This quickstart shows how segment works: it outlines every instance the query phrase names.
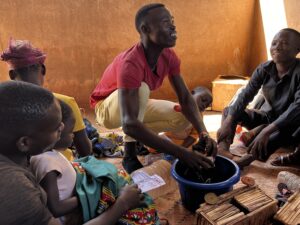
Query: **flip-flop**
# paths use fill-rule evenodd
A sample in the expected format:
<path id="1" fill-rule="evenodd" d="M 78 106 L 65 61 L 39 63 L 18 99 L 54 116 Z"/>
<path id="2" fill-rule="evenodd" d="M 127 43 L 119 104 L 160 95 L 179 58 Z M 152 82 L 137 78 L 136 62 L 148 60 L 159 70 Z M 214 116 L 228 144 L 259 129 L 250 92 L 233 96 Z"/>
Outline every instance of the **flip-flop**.
<path id="1" fill-rule="evenodd" d="M 283 155 L 279 156 L 274 159 L 274 160 L 270 162 L 271 165 L 276 166 L 290 166 L 298 164 L 296 163 L 298 162 L 294 162 L 291 158 L 293 154 L 294 153 L 289 153 L 291 154 Z"/>
<path id="2" fill-rule="evenodd" d="M 300 155 L 300 148 L 298 146 L 294 151 L 294 152 L 284 155 L 279 156 L 274 159 L 274 160 L 269 163 L 274 166 L 295 166 L 299 165 Z"/>

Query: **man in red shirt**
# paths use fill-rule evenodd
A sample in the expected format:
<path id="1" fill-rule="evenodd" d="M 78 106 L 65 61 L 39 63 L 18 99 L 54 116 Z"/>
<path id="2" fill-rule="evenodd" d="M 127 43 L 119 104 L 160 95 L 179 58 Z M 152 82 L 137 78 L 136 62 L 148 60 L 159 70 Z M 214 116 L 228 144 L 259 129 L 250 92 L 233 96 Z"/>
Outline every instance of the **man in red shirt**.
<path id="1" fill-rule="evenodd" d="M 216 152 L 215 141 L 210 138 L 200 117 L 198 108 L 193 98 L 185 84 L 180 73 L 180 61 L 173 50 L 169 47 L 174 47 L 177 39 L 177 34 L 175 29 L 174 20 L 169 11 L 165 8 L 163 4 L 148 4 L 143 7 L 137 12 L 135 20 L 136 29 L 139 33 L 141 38 L 140 42 L 124 52 L 118 55 L 106 69 L 100 81 L 93 92 L 90 99 L 91 106 L 95 108 L 96 118 L 99 124 L 111 129 L 122 126 L 125 136 L 125 154 L 122 165 L 129 173 L 142 167 L 136 155 L 136 140 L 140 141 L 148 146 L 163 152 L 173 155 L 181 160 L 194 169 L 198 169 L 201 167 L 208 168 L 213 166 L 213 162 L 203 155 L 199 153 L 193 152 L 181 146 L 176 145 L 159 137 L 157 133 L 165 131 L 176 131 L 184 129 L 190 122 L 198 132 L 200 139 L 205 139 L 208 154 L 215 156 Z M 169 101 L 161 100 L 149 99 L 150 92 L 160 87 L 163 81 L 167 75 L 169 80 L 177 95 L 179 103 L 182 109 L 182 114 L 174 111 L 174 103 Z"/>

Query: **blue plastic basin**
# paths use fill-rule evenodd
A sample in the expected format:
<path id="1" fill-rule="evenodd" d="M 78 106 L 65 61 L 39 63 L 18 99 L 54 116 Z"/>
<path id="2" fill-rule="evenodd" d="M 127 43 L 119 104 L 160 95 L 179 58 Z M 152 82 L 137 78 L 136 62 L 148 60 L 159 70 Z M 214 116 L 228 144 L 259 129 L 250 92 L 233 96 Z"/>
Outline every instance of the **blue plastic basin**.
<path id="1" fill-rule="evenodd" d="M 222 156 L 217 156 L 215 161 L 216 171 L 215 182 L 209 183 L 202 183 L 196 182 L 191 179 L 186 179 L 184 172 L 187 168 L 185 164 L 181 163 L 178 159 L 173 163 L 171 171 L 172 175 L 178 183 L 180 191 L 181 199 L 184 206 L 189 210 L 193 212 L 198 209 L 200 204 L 204 202 L 204 195 L 209 192 L 212 192 L 218 195 L 225 193 L 232 190 L 234 184 L 236 184 L 240 179 L 240 172 L 239 168 L 236 163 L 229 159 Z"/>

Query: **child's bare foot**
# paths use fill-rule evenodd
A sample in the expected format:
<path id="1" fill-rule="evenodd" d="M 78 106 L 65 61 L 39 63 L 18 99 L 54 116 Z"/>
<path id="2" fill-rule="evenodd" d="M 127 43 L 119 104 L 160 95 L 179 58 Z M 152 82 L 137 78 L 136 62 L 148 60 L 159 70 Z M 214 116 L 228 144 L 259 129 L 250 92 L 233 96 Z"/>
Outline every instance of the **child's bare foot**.
<path id="1" fill-rule="evenodd" d="M 220 155 L 228 158 L 231 159 L 235 156 L 233 155 L 229 152 L 229 150 L 230 144 L 226 142 L 220 142 L 218 145 L 218 154 Z"/>

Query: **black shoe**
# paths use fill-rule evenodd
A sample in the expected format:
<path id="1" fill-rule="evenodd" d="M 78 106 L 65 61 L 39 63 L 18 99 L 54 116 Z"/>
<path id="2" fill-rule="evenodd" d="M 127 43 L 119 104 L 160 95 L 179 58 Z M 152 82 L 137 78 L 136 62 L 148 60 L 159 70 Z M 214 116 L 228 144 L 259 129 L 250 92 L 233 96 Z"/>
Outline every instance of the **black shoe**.
<path id="1" fill-rule="evenodd" d="M 143 167 L 143 166 L 140 161 L 139 161 L 137 157 L 132 158 L 126 157 L 124 157 L 122 161 L 122 165 L 124 169 L 125 169 L 128 174 L 130 174 L 134 171 L 139 169 Z"/>

